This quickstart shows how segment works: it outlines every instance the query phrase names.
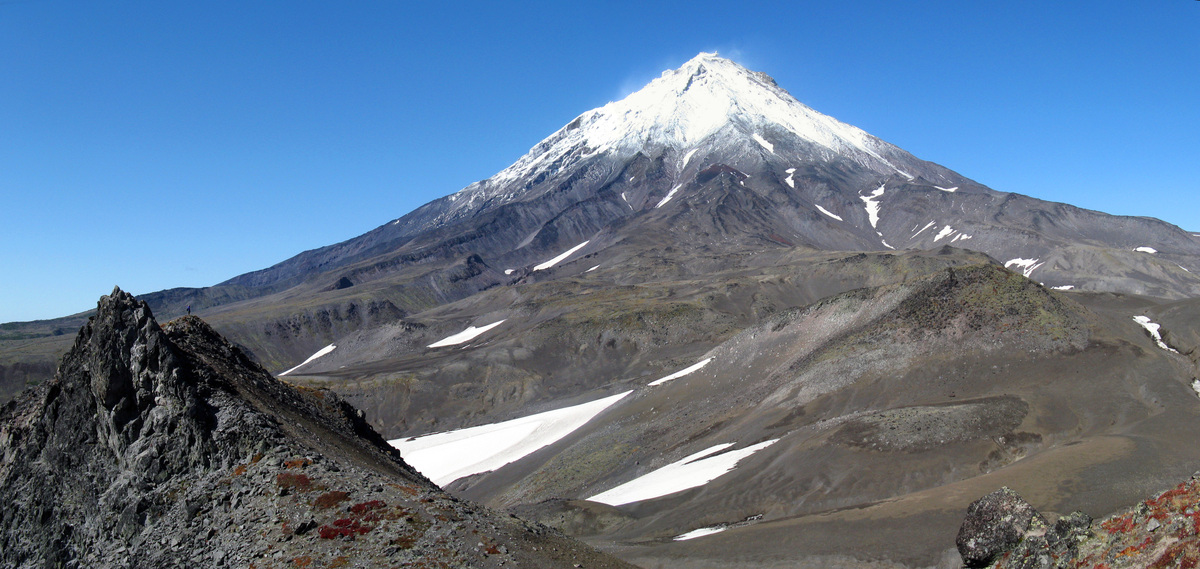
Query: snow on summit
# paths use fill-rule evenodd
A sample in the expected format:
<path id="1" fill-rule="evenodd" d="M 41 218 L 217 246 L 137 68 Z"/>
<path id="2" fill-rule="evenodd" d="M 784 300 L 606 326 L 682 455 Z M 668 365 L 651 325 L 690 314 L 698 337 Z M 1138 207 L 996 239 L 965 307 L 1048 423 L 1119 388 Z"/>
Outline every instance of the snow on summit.
<path id="1" fill-rule="evenodd" d="M 732 131 L 775 155 L 782 149 L 767 139 L 787 131 L 825 151 L 824 156 L 845 155 L 883 174 L 898 173 L 913 178 L 882 156 L 898 149 L 853 126 L 816 111 L 797 100 L 765 74 L 753 72 L 714 53 L 701 53 L 679 68 L 663 72 L 661 76 L 625 98 L 586 112 L 535 146 L 518 161 L 491 178 L 462 189 L 449 208 L 451 212 L 468 209 L 489 200 L 510 201 L 523 192 L 524 184 L 513 183 L 551 167 L 557 168 L 610 151 L 630 155 L 650 147 L 673 148 L 684 156 L 681 167 L 687 165 L 700 144 L 718 133 Z"/>

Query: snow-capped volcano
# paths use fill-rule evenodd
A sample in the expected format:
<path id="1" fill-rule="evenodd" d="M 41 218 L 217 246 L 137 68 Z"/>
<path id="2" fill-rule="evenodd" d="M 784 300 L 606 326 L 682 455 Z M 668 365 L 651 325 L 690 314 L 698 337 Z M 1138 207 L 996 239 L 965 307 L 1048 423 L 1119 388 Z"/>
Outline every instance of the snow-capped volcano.
<path id="1" fill-rule="evenodd" d="M 922 166 L 912 167 L 912 155 L 859 129 L 816 111 L 797 100 L 765 73 L 754 72 L 714 53 L 701 53 L 677 69 L 664 71 L 661 76 L 625 98 L 583 113 L 557 132 L 547 137 L 511 166 L 488 179 L 466 187 L 451 198 L 453 213 L 471 209 L 485 202 L 495 203 L 519 199 L 528 186 L 521 183 L 524 179 L 549 176 L 571 166 L 604 154 L 621 160 L 638 153 L 653 155 L 668 153 L 674 158 L 674 170 L 681 171 L 708 150 L 750 147 L 780 159 L 807 160 L 847 159 L 884 176 L 898 174 L 911 181 Z M 439 218 L 440 223 L 457 216 Z"/>

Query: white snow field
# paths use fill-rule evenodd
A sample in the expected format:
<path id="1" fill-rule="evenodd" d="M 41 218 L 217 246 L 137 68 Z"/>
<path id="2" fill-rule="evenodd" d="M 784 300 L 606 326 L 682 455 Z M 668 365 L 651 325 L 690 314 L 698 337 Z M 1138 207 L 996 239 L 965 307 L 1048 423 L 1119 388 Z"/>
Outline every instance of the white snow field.
<path id="1" fill-rule="evenodd" d="M 793 179 L 796 168 L 790 168 L 785 171 L 788 175 L 785 181 L 790 187 L 795 188 L 794 179 Z"/>
<path id="2" fill-rule="evenodd" d="M 865 208 L 868 215 L 869 221 L 872 227 L 876 229 L 879 219 L 880 204 L 877 200 L 885 193 L 885 186 L 882 185 L 868 196 L 859 196 L 861 200 L 865 203 Z"/>
<path id="3" fill-rule="evenodd" d="M 956 191 L 958 188 L 957 186 L 948 188 L 934 185 L 933 187 L 939 190 L 952 193 Z"/>
<path id="4" fill-rule="evenodd" d="M 445 338 L 427 346 L 429 348 L 435 348 L 461 344 L 469 341 L 505 322 L 506 318 L 481 327 L 469 326 L 463 331 Z"/>
<path id="5" fill-rule="evenodd" d="M 713 358 L 708 358 L 693 365 L 647 384 L 650 386 L 656 386 L 689 374 L 694 372 L 706 366 Z"/>
<path id="6" fill-rule="evenodd" d="M 1143 315 L 1133 316 L 1133 320 L 1147 330 L 1160 348 L 1171 352 L 1178 353 L 1177 351 L 1166 344 L 1162 339 L 1160 332 L 1160 325 L 1151 321 L 1149 317 Z"/>
<path id="7" fill-rule="evenodd" d="M 764 148 L 773 154 L 774 150 L 773 144 L 768 141 L 759 134 L 755 132 L 751 137 L 757 142 Z"/>
<path id="8" fill-rule="evenodd" d="M 779 439 L 774 439 L 741 449 L 710 456 L 731 447 L 734 443 L 723 443 L 696 453 L 597 495 L 587 498 L 591 501 L 617 506 L 664 496 L 703 485 L 733 470 L 741 460 L 775 443 Z"/>
<path id="9" fill-rule="evenodd" d="M 822 213 L 829 217 L 839 221 L 844 221 L 841 217 L 827 210 L 818 204 L 814 204 L 817 209 Z"/>
<path id="10" fill-rule="evenodd" d="M 588 244 L 591 240 L 587 240 L 569 249 L 563 253 L 547 261 L 535 266 L 532 270 L 537 271 L 551 268 L 564 260 Z"/>
<path id="11" fill-rule="evenodd" d="M 671 200 L 676 193 L 683 185 L 675 185 L 668 193 L 655 207 L 655 209 L 660 208 Z"/>
<path id="12" fill-rule="evenodd" d="M 530 454 L 563 438 L 630 393 L 626 392 L 582 404 L 502 422 L 416 437 L 390 440 L 389 444 L 398 449 L 406 462 L 441 487 L 461 477 L 495 470 Z"/>
<path id="13" fill-rule="evenodd" d="M 1157 254 L 1158 252 L 1157 250 L 1151 247 L 1145 246 L 1141 246 L 1134 249 L 1135 252 L 1142 252 L 1152 254 Z"/>
<path id="14" fill-rule="evenodd" d="M 319 358 L 333 351 L 336 347 L 335 345 L 331 344 L 314 353 L 301 363 L 298 365 L 283 372 L 279 373 L 277 377 L 282 377 Z"/>
<path id="15" fill-rule="evenodd" d="M 935 243 L 940 240 L 954 233 L 953 228 L 949 225 L 945 225 L 942 230 L 937 233 L 934 239 Z"/>
<path id="16" fill-rule="evenodd" d="M 1032 259 L 1014 258 L 1004 263 L 1005 268 L 1010 268 L 1014 266 L 1018 267 L 1026 278 L 1029 278 L 1033 271 L 1045 263 L 1039 262 L 1039 259 Z"/>
<path id="17" fill-rule="evenodd" d="M 699 528 L 677 536 L 672 539 L 675 541 L 684 541 L 697 538 L 722 532 L 729 528 L 726 526 L 715 526 L 709 527 Z"/>

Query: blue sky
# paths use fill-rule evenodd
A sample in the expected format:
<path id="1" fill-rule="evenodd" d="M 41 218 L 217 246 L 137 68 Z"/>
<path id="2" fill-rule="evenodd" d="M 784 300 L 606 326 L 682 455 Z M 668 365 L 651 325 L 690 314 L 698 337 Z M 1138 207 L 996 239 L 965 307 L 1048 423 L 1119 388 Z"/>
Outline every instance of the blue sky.
<path id="1" fill-rule="evenodd" d="M 620 97 L 702 51 L 715 51 L 772 76 L 802 102 L 991 187 L 1118 214 L 1154 216 L 1200 232 L 1200 2 L 790 2 L 408 2 L 0 0 L 0 318 L 0 322 L 54 317 L 88 309 L 115 284 L 137 294 L 178 286 L 206 286 L 283 260 L 299 252 L 351 238 L 503 168 L 578 114 Z"/>

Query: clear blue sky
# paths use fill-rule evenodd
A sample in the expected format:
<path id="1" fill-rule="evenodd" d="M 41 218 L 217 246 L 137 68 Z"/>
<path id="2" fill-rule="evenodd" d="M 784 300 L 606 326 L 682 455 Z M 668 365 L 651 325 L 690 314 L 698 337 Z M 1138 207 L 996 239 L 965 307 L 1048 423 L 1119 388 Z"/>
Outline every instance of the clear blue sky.
<path id="1" fill-rule="evenodd" d="M 620 97 L 699 52 L 714 50 L 772 76 L 802 102 L 1001 191 L 1012 191 L 1118 214 L 1154 216 L 1200 232 L 1200 3 L 1192 0 L 1053 2 L 525 2 L 278 1 L 0 0 L 0 322 L 54 317 L 88 309 L 116 283 L 135 294 L 179 286 L 206 286 L 357 235 L 498 171 L 578 114 Z"/>

